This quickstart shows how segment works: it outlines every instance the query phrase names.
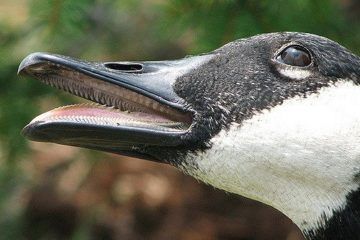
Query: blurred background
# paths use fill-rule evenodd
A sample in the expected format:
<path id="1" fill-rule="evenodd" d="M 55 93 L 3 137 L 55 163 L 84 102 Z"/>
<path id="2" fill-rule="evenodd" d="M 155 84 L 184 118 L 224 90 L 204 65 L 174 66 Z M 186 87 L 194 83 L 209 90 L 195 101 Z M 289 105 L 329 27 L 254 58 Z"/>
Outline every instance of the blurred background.
<path id="1" fill-rule="evenodd" d="M 220 239 L 263 240 L 267 239 L 286 240 L 302 240 L 298 229 L 285 217 L 274 209 L 253 201 L 217 190 L 198 182 L 169 166 L 76 148 L 44 143 L 29 142 L 20 135 L 21 128 L 38 114 L 61 105 L 82 101 L 65 93 L 55 90 L 36 81 L 16 76 L 18 64 L 27 54 L 37 51 L 46 51 L 91 60 L 159 60 L 179 58 L 192 54 L 210 51 L 230 41 L 260 33 L 279 31 L 301 31 L 315 33 L 337 41 L 357 54 L 360 54 L 360 0 L 281 0 L 277 1 L 257 0 L 148 0 L 144 1 L 124 0 L 32 0 L 0 0 L 0 239 L 177 239 L 181 240 Z"/>

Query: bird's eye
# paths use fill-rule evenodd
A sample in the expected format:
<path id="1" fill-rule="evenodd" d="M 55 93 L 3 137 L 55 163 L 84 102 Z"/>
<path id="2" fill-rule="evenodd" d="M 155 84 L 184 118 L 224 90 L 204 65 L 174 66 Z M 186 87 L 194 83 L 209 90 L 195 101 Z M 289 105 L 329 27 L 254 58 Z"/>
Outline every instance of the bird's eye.
<path id="1" fill-rule="evenodd" d="M 293 66 L 303 67 L 307 66 L 311 64 L 311 56 L 308 50 L 300 46 L 294 45 L 296 46 L 290 46 L 286 48 L 279 53 L 276 58 L 277 61 L 281 63 Z"/>

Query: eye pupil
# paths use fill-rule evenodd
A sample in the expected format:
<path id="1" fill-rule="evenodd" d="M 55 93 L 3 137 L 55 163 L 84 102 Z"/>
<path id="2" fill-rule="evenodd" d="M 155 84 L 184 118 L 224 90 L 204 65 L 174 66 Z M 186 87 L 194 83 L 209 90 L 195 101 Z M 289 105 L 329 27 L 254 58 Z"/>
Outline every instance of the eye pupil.
<path id="1" fill-rule="evenodd" d="M 295 66 L 304 67 L 310 65 L 311 61 L 310 53 L 305 49 L 299 46 L 290 46 L 285 49 L 278 55 L 276 59 L 280 62 L 288 65 Z"/>

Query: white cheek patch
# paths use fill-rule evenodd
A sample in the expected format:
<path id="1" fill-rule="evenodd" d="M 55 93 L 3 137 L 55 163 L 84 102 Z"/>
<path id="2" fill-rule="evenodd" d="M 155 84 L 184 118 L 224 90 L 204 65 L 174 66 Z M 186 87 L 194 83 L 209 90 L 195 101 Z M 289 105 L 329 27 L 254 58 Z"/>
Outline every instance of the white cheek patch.
<path id="1" fill-rule="evenodd" d="M 342 81 L 332 86 L 322 89 L 319 93 L 310 95 L 306 98 L 298 97 L 284 101 L 283 104 L 264 111 L 239 125 L 235 123 L 227 130 L 223 130 L 211 140 L 212 146 L 209 150 L 195 154 L 189 154 L 187 161 L 183 167 L 185 171 L 197 178 L 218 188 L 263 202 L 278 209 L 287 215 L 303 230 L 307 230 L 324 223 L 324 218 L 331 218 L 334 210 L 338 210 L 345 206 L 347 195 L 359 187 L 358 183 L 353 179 L 360 171 L 360 87 L 350 81 Z M 191 164 L 195 164 L 197 168 L 191 168 Z"/>
<path id="2" fill-rule="evenodd" d="M 282 66 L 280 67 L 277 68 L 277 69 L 281 75 L 282 75 L 289 78 L 299 80 L 304 79 L 310 76 L 311 75 L 311 71 L 297 67 L 285 66 L 287 67 Z"/>

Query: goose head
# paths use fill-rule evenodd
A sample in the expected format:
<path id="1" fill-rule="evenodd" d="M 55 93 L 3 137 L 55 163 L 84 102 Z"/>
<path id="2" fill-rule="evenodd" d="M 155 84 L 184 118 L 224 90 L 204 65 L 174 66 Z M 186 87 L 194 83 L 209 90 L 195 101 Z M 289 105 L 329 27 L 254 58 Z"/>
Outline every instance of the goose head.
<path id="1" fill-rule="evenodd" d="M 285 32 L 264 34 L 231 42 L 212 52 L 179 60 L 140 62 L 87 62 L 59 55 L 44 53 L 34 53 L 25 58 L 19 68 L 19 73 L 32 76 L 48 84 L 96 103 L 66 106 L 52 110 L 37 117 L 24 128 L 23 134 L 31 140 L 51 142 L 111 152 L 171 164 L 186 173 L 212 186 L 265 203 L 281 211 L 294 221 L 309 239 L 327 239 L 333 231 L 331 227 L 349 220 L 352 225 L 340 231 L 343 236 L 359 236 L 359 215 L 360 153 L 360 58 L 335 42 L 323 37 L 304 33 Z"/>

